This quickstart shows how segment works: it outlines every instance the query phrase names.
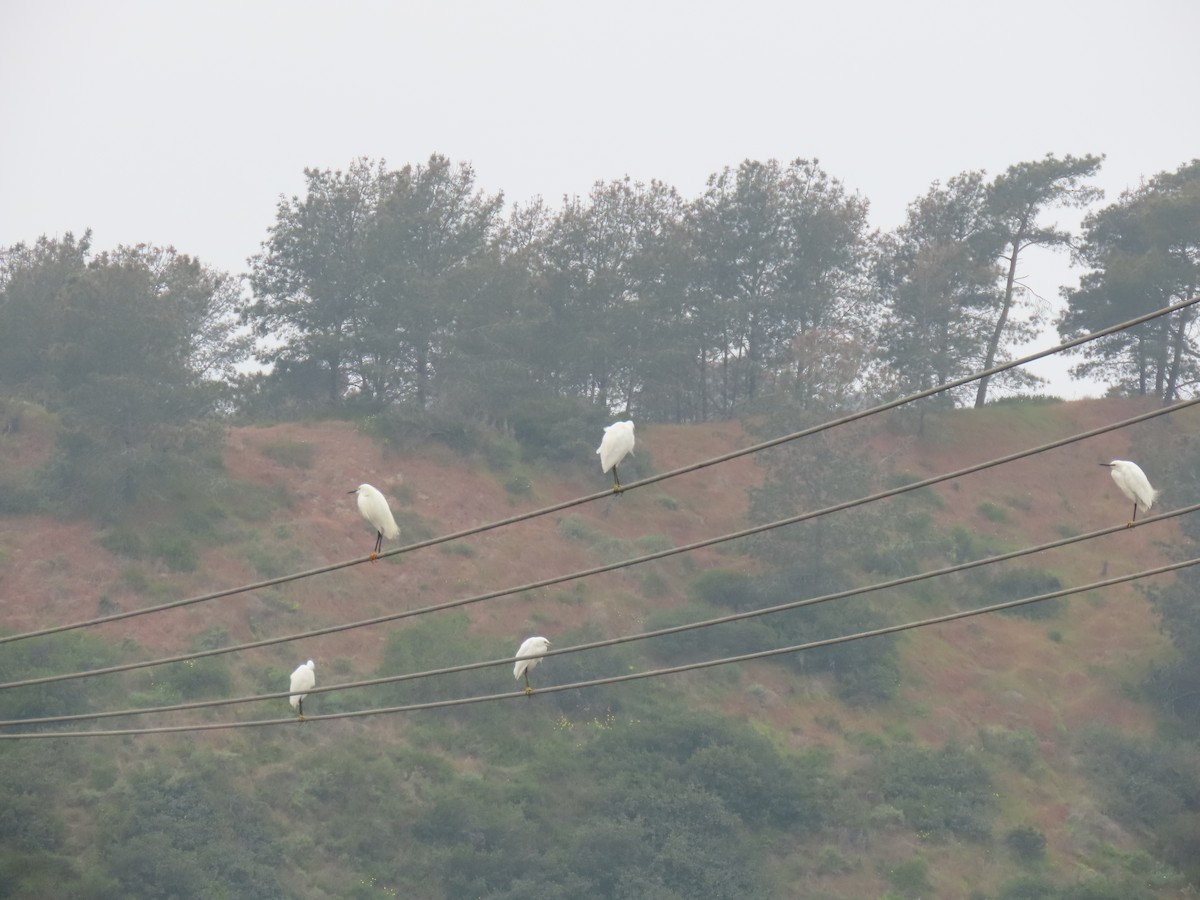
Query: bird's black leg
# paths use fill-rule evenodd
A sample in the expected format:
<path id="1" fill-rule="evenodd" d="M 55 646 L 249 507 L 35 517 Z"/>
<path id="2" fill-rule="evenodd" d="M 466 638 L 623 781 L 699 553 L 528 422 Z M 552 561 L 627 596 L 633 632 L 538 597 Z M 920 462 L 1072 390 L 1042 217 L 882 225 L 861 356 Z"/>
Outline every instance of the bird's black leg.
<path id="1" fill-rule="evenodd" d="M 371 557 L 371 561 L 373 561 L 379 556 L 381 549 L 383 536 L 382 532 L 377 532 L 377 537 Z"/>
<path id="2" fill-rule="evenodd" d="M 619 482 L 618 471 L 618 467 L 614 464 L 613 469 L 614 482 L 613 493 L 621 493 L 623 489 Z"/>
<path id="3" fill-rule="evenodd" d="M 299 720 L 304 722 L 303 707 L 303 702 L 302 698 L 298 700 L 298 706 Z"/>
<path id="4" fill-rule="evenodd" d="M 1127 527 L 1132 527 L 1136 521 L 1136 516 L 1138 508 L 1136 501 L 1135 501 L 1133 509 L 1133 514 L 1131 520 L 1127 525 Z"/>
<path id="5" fill-rule="evenodd" d="M 525 686 L 526 684 L 525 691 L 526 696 L 531 696 L 533 692 L 529 679 L 528 672 L 527 669 L 524 673 Z"/>

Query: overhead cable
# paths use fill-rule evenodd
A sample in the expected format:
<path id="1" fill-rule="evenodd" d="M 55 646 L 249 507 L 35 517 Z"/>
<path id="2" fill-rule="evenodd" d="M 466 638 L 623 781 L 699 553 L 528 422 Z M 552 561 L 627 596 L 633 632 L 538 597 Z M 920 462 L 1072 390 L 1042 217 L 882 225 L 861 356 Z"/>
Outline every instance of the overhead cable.
<path id="1" fill-rule="evenodd" d="M 787 443 L 912 403 L 1073 348 L 1089 342 L 1175 312 L 1200 302 L 1198 296 L 1062 343 L 925 390 L 837 418 L 833 420 L 626 484 L 621 491 L 630 491 Z M 609 489 L 564 501 L 531 511 L 385 551 L 375 556 L 366 556 L 174 601 L 11 635 L 0 635 L 0 644 L 101 625 L 134 617 L 170 610 L 302 579 L 452 541 L 561 511 L 613 495 Z"/>
<path id="2" fill-rule="evenodd" d="M 593 567 L 589 569 L 543 579 L 515 587 L 491 591 L 469 597 L 379 616 L 355 622 L 338 624 L 294 634 L 156 659 L 96 668 L 80 672 L 43 676 L 0 684 L 0 690 L 92 677 L 243 651 L 337 633 L 461 607 L 504 596 L 512 595 L 625 568 L 742 538 L 886 499 L 1017 460 L 1185 409 L 1200 403 L 1200 396 L 1168 407 L 1163 407 L 1106 425 L 929 478 L 899 486 L 864 497 L 711 538 L 625 560 Z"/>
<path id="3" fill-rule="evenodd" d="M 1180 570 L 1200 564 L 1199 557 L 1095 582 L 986 606 L 794 645 L 650 670 L 537 688 L 535 695 L 550 694 L 648 679 L 725 665 L 753 661 L 907 631 L 1095 590 Z M 0 733 L 0 740 L 107 737 L 209 731 L 288 725 L 303 725 L 314 722 L 450 708 L 527 697 L 523 690 L 503 693 L 309 716 L 302 720 L 296 717 L 75 732 Z"/>
<path id="4" fill-rule="evenodd" d="M 614 646 L 757 618 L 831 601 L 851 598 L 1008 561 L 1126 531 L 1129 526 L 1119 524 L 1037 545 L 872 584 L 794 601 L 614 638 L 602 639 L 547 651 L 528 658 L 541 659 Z M 6 720 L 0 720 L 0 727 L 52 724 L 126 716 L 158 714 L 282 699 L 291 696 L 292 691 L 280 691 L 241 697 L 216 699 L 161 706 Z M 404 682 L 513 664 L 513 657 L 507 657 L 422 671 L 373 678 L 311 688 L 306 695 L 350 690 Z M 1200 503 L 1147 517 L 1138 523 L 1139 528 L 1199 511 Z"/>

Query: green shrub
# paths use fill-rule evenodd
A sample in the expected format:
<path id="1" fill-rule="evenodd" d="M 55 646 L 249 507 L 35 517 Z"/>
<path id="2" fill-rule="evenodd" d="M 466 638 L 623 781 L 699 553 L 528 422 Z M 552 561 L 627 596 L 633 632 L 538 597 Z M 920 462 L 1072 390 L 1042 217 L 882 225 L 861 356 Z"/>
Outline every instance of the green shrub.
<path id="1" fill-rule="evenodd" d="M 499 472 L 509 471 L 518 463 L 521 457 L 521 449 L 519 443 L 509 435 L 503 434 L 493 434 L 487 441 L 482 451 L 486 464 L 492 471 Z"/>
<path id="2" fill-rule="evenodd" d="M 560 536 L 567 540 L 571 540 L 586 544 L 594 544 L 604 536 L 601 532 L 577 514 L 570 514 L 557 520 L 556 528 Z"/>
<path id="3" fill-rule="evenodd" d="M 1127 826 L 1152 828 L 1180 815 L 1195 815 L 1200 809 L 1200 763 L 1188 743 L 1145 739 L 1097 726 L 1080 734 L 1078 744 L 1085 771 L 1095 786 L 1101 791 L 1106 813 Z"/>
<path id="4" fill-rule="evenodd" d="M 595 450 L 603 434 L 603 428 L 611 419 L 602 408 L 572 398 L 557 396 L 543 396 L 525 400 L 516 405 L 508 414 L 508 421 L 524 455 L 530 459 L 547 459 L 557 461 L 596 459 Z"/>
<path id="5" fill-rule="evenodd" d="M 648 555 L 662 552 L 670 550 L 674 548 L 675 544 L 668 536 L 661 534 L 645 534 L 639 536 L 634 540 L 634 544 L 641 555 Z"/>
<path id="6" fill-rule="evenodd" d="M 7 477 L 0 480 L 0 514 L 13 515 L 26 515 L 35 513 L 39 510 L 41 502 L 39 487 L 36 483 L 31 483 L 29 478 L 19 478 Z"/>
<path id="7" fill-rule="evenodd" d="M 760 601 L 753 577 L 740 572 L 727 569 L 710 569 L 693 579 L 689 587 L 690 593 L 696 598 L 706 603 L 738 611 L 744 611 L 754 609 L 760 606 Z"/>
<path id="8" fill-rule="evenodd" d="M 906 744 L 888 746 L 876 756 L 868 770 L 883 801 L 901 810 L 909 826 L 922 835 L 939 839 L 951 836 L 970 839 L 985 839 L 989 834 L 988 818 L 993 804 L 991 780 L 980 760 L 959 745 L 948 744 L 936 751 Z"/>
<path id="9" fill-rule="evenodd" d="M 932 889 L 928 879 L 928 864 L 926 860 L 918 855 L 890 866 L 883 865 L 881 873 L 886 879 L 903 897 L 916 898 L 929 893 Z"/>
<path id="10" fill-rule="evenodd" d="M 514 496 L 530 496 L 533 492 L 533 484 L 531 480 L 527 475 L 517 474 L 505 479 L 504 486 L 506 492 Z"/>
<path id="11" fill-rule="evenodd" d="M 192 541 L 182 534 L 160 530 L 153 533 L 148 542 L 147 552 L 165 563 L 170 570 L 177 572 L 194 572 L 199 566 L 199 555 Z"/>
<path id="12" fill-rule="evenodd" d="M 999 725 L 980 727 L 979 734 L 984 750 L 995 753 L 1005 759 L 1018 769 L 1026 771 L 1040 759 L 1040 746 L 1036 733 L 1030 728 L 1011 729 Z"/>
<path id="13" fill-rule="evenodd" d="M 1045 858 L 1046 839 L 1044 834 L 1031 826 L 1018 826 L 1007 833 L 1004 840 L 1010 851 L 1017 860 L 1026 865 L 1040 861 Z"/>
<path id="14" fill-rule="evenodd" d="M 1047 877 L 1040 875 L 1025 875 L 1009 881 L 1002 885 L 996 900 L 1061 900 L 1061 895 L 1057 887 Z"/>
<path id="15" fill-rule="evenodd" d="M 135 566 L 129 566 L 122 569 L 120 575 L 120 581 L 127 588 L 135 593 L 142 594 L 146 593 L 149 589 L 149 582 L 144 572 L 139 568 Z"/>
<path id="16" fill-rule="evenodd" d="M 990 605 L 1053 592 L 1062 588 L 1061 578 L 1046 570 L 1034 569 L 1017 569 L 983 580 L 982 605 Z M 1013 607 L 1000 611 L 1006 614 L 1032 619 L 1044 619 L 1057 616 L 1064 612 L 1067 606 L 1067 598 L 1059 597 Z"/>
<path id="17" fill-rule="evenodd" d="M 108 552 L 139 560 L 145 552 L 145 545 L 139 533 L 131 527 L 126 525 L 117 525 L 101 531 L 97 538 L 97 543 Z"/>
<path id="18" fill-rule="evenodd" d="M 879 804 L 871 809 L 868 819 L 872 826 L 883 827 L 899 826 L 904 824 L 905 818 L 903 812 L 890 804 Z"/>
<path id="19" fill-rule="evenodd" d="M 821 876 L 848 874 L 854 872 L 858 867 L 857 862 L 841 853 L 836 847 L 829 845 L 824 845 L 819 852 L 814 867 L 814 873 Z"/>
<path id="20" fill-rule="evenodd" d="M 396 675 L 448 667 L 462 662 L 494 658 L 503 654 L 489 652 L 480 639 L 468 633 L 470 618 L 465 612 L 451 612 L 423 618 L 389 633 L 378 669 L 378 676 Z M 425 678 L 391 685 L 384 685 L 374 689 L 382 705 L 394 705 L 482 693 L 500 683 L 507 688 L 513 685 L 510 666 L 505 682 L 503 669 L 486 669 Z M 540 676 L 548 669 L 542 665 L 537 671 Z"/>
<path id="21" fill-rule="evenodd" d="M 977 510 L 979 514 L 989 521 L 998 523 L 1006 521 L 1009 517 L 1008 511 L 1004 507 L 990 501 L 984 501 L 977 506 Z"/>
<path id="22" fill-rule="evenodd" d="M 107 594 L 103 594 L 98 598 L 97 605 L 97 616 L 104 616 L 110 615 L 120 611 L 120 604 L 113 600 Z"/>
<path id="23" fill-rule="evenodd" d="M 667 595 L 671 591 L 666 580 L 661 574 L 651 571 L 647 571 L 642 574 L 640 581 L 642 591 L 646 596 L 653 597 L 662 597 Z"/>
<path id="24" fill-rule="evenodd" d="M 358 430 L 383 444 L 390 451 L 399 452 L 431 442 L 438 442 L 463 455 L 469 454 L 479 449 L 485 438 L 485 430 L 475 422 L 446 409 L 440 408 L 424 409 L 413 403 L 392 405 L 386 411 L 369 414 L 357 423 Z"/>
<path id="25" fill-rule="evenodd" d="M 260 449 L 262 454 L 272 460 L 286 466 L 302 469 L 308 469 L 312 467 L 315 455 L 315 446 L 308 443 L 286 439 L 276 439 L 262 445 Z"/>
<path id="26" fill-rule="evenodd" d="M 204 657 L 164 666 L 159 676 L 167 691 L 185 700 L 217 698 L 228 695 L 232 686 L 232 677 L 225 661 L 220 657 Z"/>
<path id="27" fill-rule="evenodd" d="M 277 510 L 290 508 L 295 500 L 285 482 L 276 482 L 265 484 L 254 482 L 244 482 L 230 487 L 230 489 L 221 493 L 221 503 L 228 514 L 246 522 L 264 522 L 270 520 Z"/>
<path id="28" fill-rule="evenodd" d="M 697 660 L 702 658 L 728 656 L 760 650 L 771 645 L 774 640 L 774 631 L 759 618 L 685 631 L 656 638 L 650 643 L 649 650 L 657 660 L 671 664 Z M 673 609 L 660 611 L 649 616 L 646 623 L 648 630 L 667 628 L 716 617 L 719 612 L 706 604 L 693 602 Z"/>

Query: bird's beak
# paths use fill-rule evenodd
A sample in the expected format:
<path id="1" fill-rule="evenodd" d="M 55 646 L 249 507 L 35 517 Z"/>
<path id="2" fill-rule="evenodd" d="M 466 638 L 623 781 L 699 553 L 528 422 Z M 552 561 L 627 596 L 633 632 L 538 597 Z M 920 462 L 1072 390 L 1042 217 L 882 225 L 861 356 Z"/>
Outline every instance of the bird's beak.
<path id="1" fill-rule="evenodd" d="M 349 494 L 353 494 L 357 493 L 357 489 L 346 492 Z"/>
<path id="2" fill-rule="evenodd" d="M 1100 463 L 1102 464 L 1097 464 L 1103 467 L 1109 467 L 1111 468 L 1112 463 Z"/>

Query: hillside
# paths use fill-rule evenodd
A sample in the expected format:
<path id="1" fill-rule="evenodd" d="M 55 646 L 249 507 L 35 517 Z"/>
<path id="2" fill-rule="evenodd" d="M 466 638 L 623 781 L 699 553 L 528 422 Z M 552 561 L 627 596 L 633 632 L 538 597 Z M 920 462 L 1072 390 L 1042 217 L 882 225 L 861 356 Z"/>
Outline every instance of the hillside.
<path id="1" fill-rule="evenodd" d="M 900 641 L 902 677 L 897 697 L 879 706 L 846 706 L 823 677 L 803 677 L 770 661 L 664 679 L 686 707 L 720 713 L 766 736 L 784 753 L 828 752 L 834 772 L 848 778 L 870 754 L 871 741 L 980 748 L 982 734 L 1034 734 L 1036 765 L 993 765 L 996 835 L 1026 824 L 1046 835 L 1046 872 L 1077 878 L 1138 853 L 1145 839 L 1106 817 L 1077 763 L 1075 738 L 1097 722 L 1131 735 L 1153 735 L 1154 716 L 1128 689 L 1168 646 L 1148 603 L 1135 588 L 1123 587 L 1071 599 L 1067 614 L 1044 620 L 992 614 L 909 632 Z M 223 476 L 242 487 L 244 505 L 199 546 L 196 569 L 182 572 L 149 554 L 112 553 L 114 527 L 44 516 L 0 516 L 0 628 L 16 632 L 197 594 L 364 555 L 373 540 L 347 492 L 366 480 L 388 495 L 402 531 L 401 543 L 482 524 L 601 489 L 607 482 L 592 459 L 554 467 L 452 452 L 439 444 L 393 452 L 344 421 L 229 428 L 223 451 Z M 276 587 L 96 628 L 95 633 L 143 658 L 186 652 L 207 632 L 238 643 L 429 605 L 593 566 L 612 557 L 680 545 L 746 527 L 747 489 L 762 483 L 764 470 L 744 458 L 638 490 L 456 542 Z M 1137 456 L 1140 432 L 1123 430 L 939 485 L 929 508 L 936 529 L 969 531 L 983 545 L 1016 548 L 1120 522 L 1130 510 L 1099 461 Z M 642 631 L 657 613 L 688 602 L 690 583 L 711 568 L 755 572 L 760 565 L 734 545 L 720 546 L 567 585 L 502 597 L 466 607 L 469 636 L 500 656 L 529 634 L 614 636 Z M 1058 403 L 1014 403 L 929 417 L 921 435 L 885 427 L 860 431 L 885 469 L 895 477 L 926 478 L 1151 409 L 1138 401 L 1109 399 Z M 990 891 L 1019 872 L 1006 852 L 959 841 L 929 842 L 910 830 L 881 830 L 867 851 L 845 831 L 828 830 L 792 852 L 774 843 L 768 851 L 774 883 L 794 883 L 794 896 L 878 896 L 892 882 L 878 865 L 814 867 L 802 861 L 821 848 L 843 857 L 921 858 L 934 896 L 966 896 L 983 885 Z M 357 629 L 239 655 L 233 666 L 234 694 L 281 690 L 284 684 L 262 683 L 309 657 L 317 659 L 319 685 L 372 676 L 386 657 L 395 625 Z M 1162 564 L 1179 532 L 1170 522 L 1051 552 L 1030 563 L 1072 584 Z M 639 427 L 637 453 L 627 477 L 668 470 L 755 442 L 738 423 Z M 216 733 L 198 736 L 155 736 L 91 744 L 129 774 L 150 757 L 183 758 L 186 745 L 245 756 L 248 737 Z M 355 739 L 402 739 L 411 723 L 391 717 L 307 725 L 302 738 L 316 748 Z M 32 427 L 0 442 L 0 463 L 12 471 L 31 469 L 50 453 L 47 432 Z M 938 614 L 920 601 L 883 593 L 876 602 L 905 618 Z M 469 750 L 451 761 L 459 773 L 491 770 Z M 89 816 L 76 809 L 70 840 L 87 842 Z M 152 534 L 163 505 L 150 504 L 138 530 Z M 334 891 L 290 884 L 297 896 L 338 896 Z M 509 672 L 489 674 L 496 691 L 513 689 Z M 305 712 L 334 708 L 329 694 L 314 697 Z M 554 659 L 538 674 L 553 679 Z M 1168 884 L 1157 895 L 1178 895 Z"/>

